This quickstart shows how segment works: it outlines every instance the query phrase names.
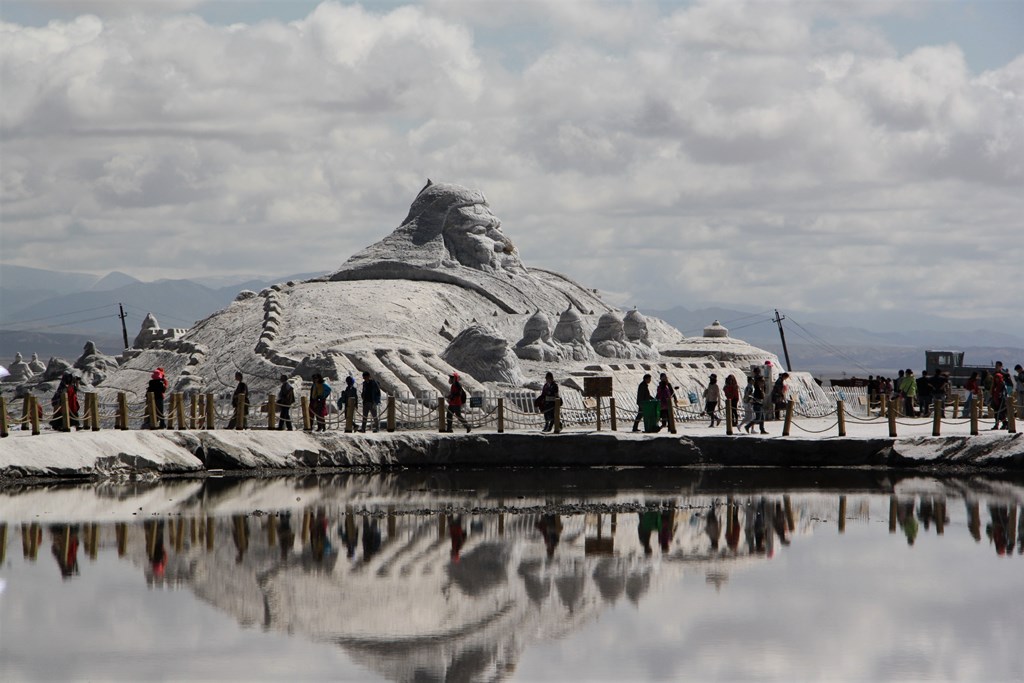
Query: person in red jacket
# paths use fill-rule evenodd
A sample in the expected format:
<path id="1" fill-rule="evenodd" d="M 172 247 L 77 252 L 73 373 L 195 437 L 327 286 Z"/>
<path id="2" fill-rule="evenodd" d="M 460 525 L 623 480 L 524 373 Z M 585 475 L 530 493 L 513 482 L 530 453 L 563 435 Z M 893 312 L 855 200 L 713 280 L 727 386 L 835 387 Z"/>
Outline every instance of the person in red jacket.
<path id="1" fill-rule="evenodd" d="M 738 383 L 734 375 L 731 374 L 726 377 L 723 392 L 727 401 L 727 408 L 730 412 L 733 426 L 738 426 L 739 422 L 738 407 L 740 395 Z"/>
<path id="2" fill-rule="evenodd" d="M 1006 385 L 1003 372 L 997 370 L 993 375 L 993 383 L 990 396 L 991 405 L 995 416 L 995 421 L 990 430 L 1000 429 L 1000 423 L 1002 423 L 1002 428 L 1008 428 L 1007 415 Z"/>
<path id="3" fill-rule="evenodd" d="M 462 414 L 462 408 L 466 400 L 466 394 L 461 385 L 459 376 L 456 372 L 449 377 L 450 386 L 450 390 L 447 401 L 447 412 L 446 432 L 452 432 L 453 417 L 457 418 L 465 428 L 467 433 L 471 432 L 471 427 Z"/>

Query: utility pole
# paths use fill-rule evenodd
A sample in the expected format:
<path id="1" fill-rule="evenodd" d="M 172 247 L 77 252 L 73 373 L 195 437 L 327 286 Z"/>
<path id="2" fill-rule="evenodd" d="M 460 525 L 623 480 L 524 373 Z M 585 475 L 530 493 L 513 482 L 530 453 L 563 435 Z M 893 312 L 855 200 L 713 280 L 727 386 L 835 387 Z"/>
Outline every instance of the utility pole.
<path id="1" fill-rule="evenodd" d="M 118 306 L 121 310 L 121 314 L 117 316 L 121 318 L 121 333 L 125 339 L 125 348 L 128 349 L 128 329 L 125 325 L 125 318 L 129 316 L 125 311 L 124 304 L 118 302 Z M 775 314 L 778 315 L 778 311 L 776 309 Z"/>
<path id="2" fill-rule="evenodd" d="M 792 371 L 792 366 L 791 364 L 783 328 L 782 321 L 786 318 L 780 315 L 777 309 L 775 309 L 775 317 L 772 321 L 777 323 L 786 362 L 786 367 L 787 371 Z"/>

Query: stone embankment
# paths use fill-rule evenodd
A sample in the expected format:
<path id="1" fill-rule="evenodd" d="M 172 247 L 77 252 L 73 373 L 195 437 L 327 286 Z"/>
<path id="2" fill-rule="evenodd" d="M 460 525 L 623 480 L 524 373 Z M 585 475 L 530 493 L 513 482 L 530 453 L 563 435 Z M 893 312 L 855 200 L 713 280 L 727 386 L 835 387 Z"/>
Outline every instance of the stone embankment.
<path id="1" fill-rule="evenodd" d="M 530 433 L 502 433 L 440 434 L 425 432 L 364 434 L 245 431 L 105 431 L 93 432 L 49 433 L 34 437 L 15 432 L 0 441 L 0 482 L 27 478 L 151 476 L 201 474 L 210 470 L 285 472 L 315 468 L 416 468 L 674 466 L 861 467 L 929 467 L 933 468 L 1024 471 L 1024 435 L 995 432 L 976 436 L 838 437 L 783 437 L 729 436 L 718 434 L 640 434 L 576 431 L 553 435 Z"/>

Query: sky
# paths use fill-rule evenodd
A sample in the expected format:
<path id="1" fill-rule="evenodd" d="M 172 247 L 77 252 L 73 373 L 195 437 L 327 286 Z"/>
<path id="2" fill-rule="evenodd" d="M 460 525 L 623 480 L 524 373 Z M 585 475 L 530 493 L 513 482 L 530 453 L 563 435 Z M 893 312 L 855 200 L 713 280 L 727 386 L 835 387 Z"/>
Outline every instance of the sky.
<path id="1" fill-rule="evenodd" d="M 2 0 L 0 9 L 0 261 L 7 264 L 93 273 L 122 272 L 144 279 L 330 271 L 398 226 L 427 178 L 481 189 L 528 266 L 554 269 L 605 293 L 611 304 L 659 309 L 723 304 L 783 307 L 791 312 L 849 311 L 850 317 L 903 309 L 968 319 L 1020 311 L 1024 182 L 1024 3 L 1017 0 L 937 1 L 560 1 L 286 2 L 169 0 L 144 2 Z"/>

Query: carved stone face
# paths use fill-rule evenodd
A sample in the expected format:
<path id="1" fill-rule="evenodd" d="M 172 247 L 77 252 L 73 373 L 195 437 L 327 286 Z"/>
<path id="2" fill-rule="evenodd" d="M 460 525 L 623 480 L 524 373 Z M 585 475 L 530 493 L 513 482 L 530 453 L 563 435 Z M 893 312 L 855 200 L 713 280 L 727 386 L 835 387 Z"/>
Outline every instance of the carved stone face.
<path id="1" fill-rule="evenodd" d="M 444 224 L 443 235 L 446 248 L 458 262 L 465 266 L 481 270 L 502 270 L 521 272 L 523 268 L 516 249 L 509 238 L 500 230 L 501 222 L 490 210 L 485 202 L 457 206 L 451 209 Z"/>
<path id="2" fill-rule="evenodd" d="M 625 335 L 623 321 L 615 314 L 610 312 L 602 315 L 599 320 L 596 328 L 591 336 L 591 342 L 595 344 L 604 341 L 625 341 Z"/>
<path id="3" fill-rule="evenodd" d="M 571 308 L 561 314 L 553 335 L 555 340 L 562 343 L 586 342 L 581 316 Z"/>
<path id="4" fill-rule="evenodd" d="M 551 334 L 550 319 L 543 313 L 539 311 L 528 319 L 524 327 L 523 333 L 523 337 L 519 344 L 521 345 L 530 344 L 538 341 L 550 342 Z"/>
<path id="5" fill-rule="evenodd" d="M 624 322 L 624 330 L 626 337 L 629 341 L 647 341 L 648 337 L 648 326 L 646 320 L 642 314 L 635 310 L 631 310 L 626 316 Z"/>

